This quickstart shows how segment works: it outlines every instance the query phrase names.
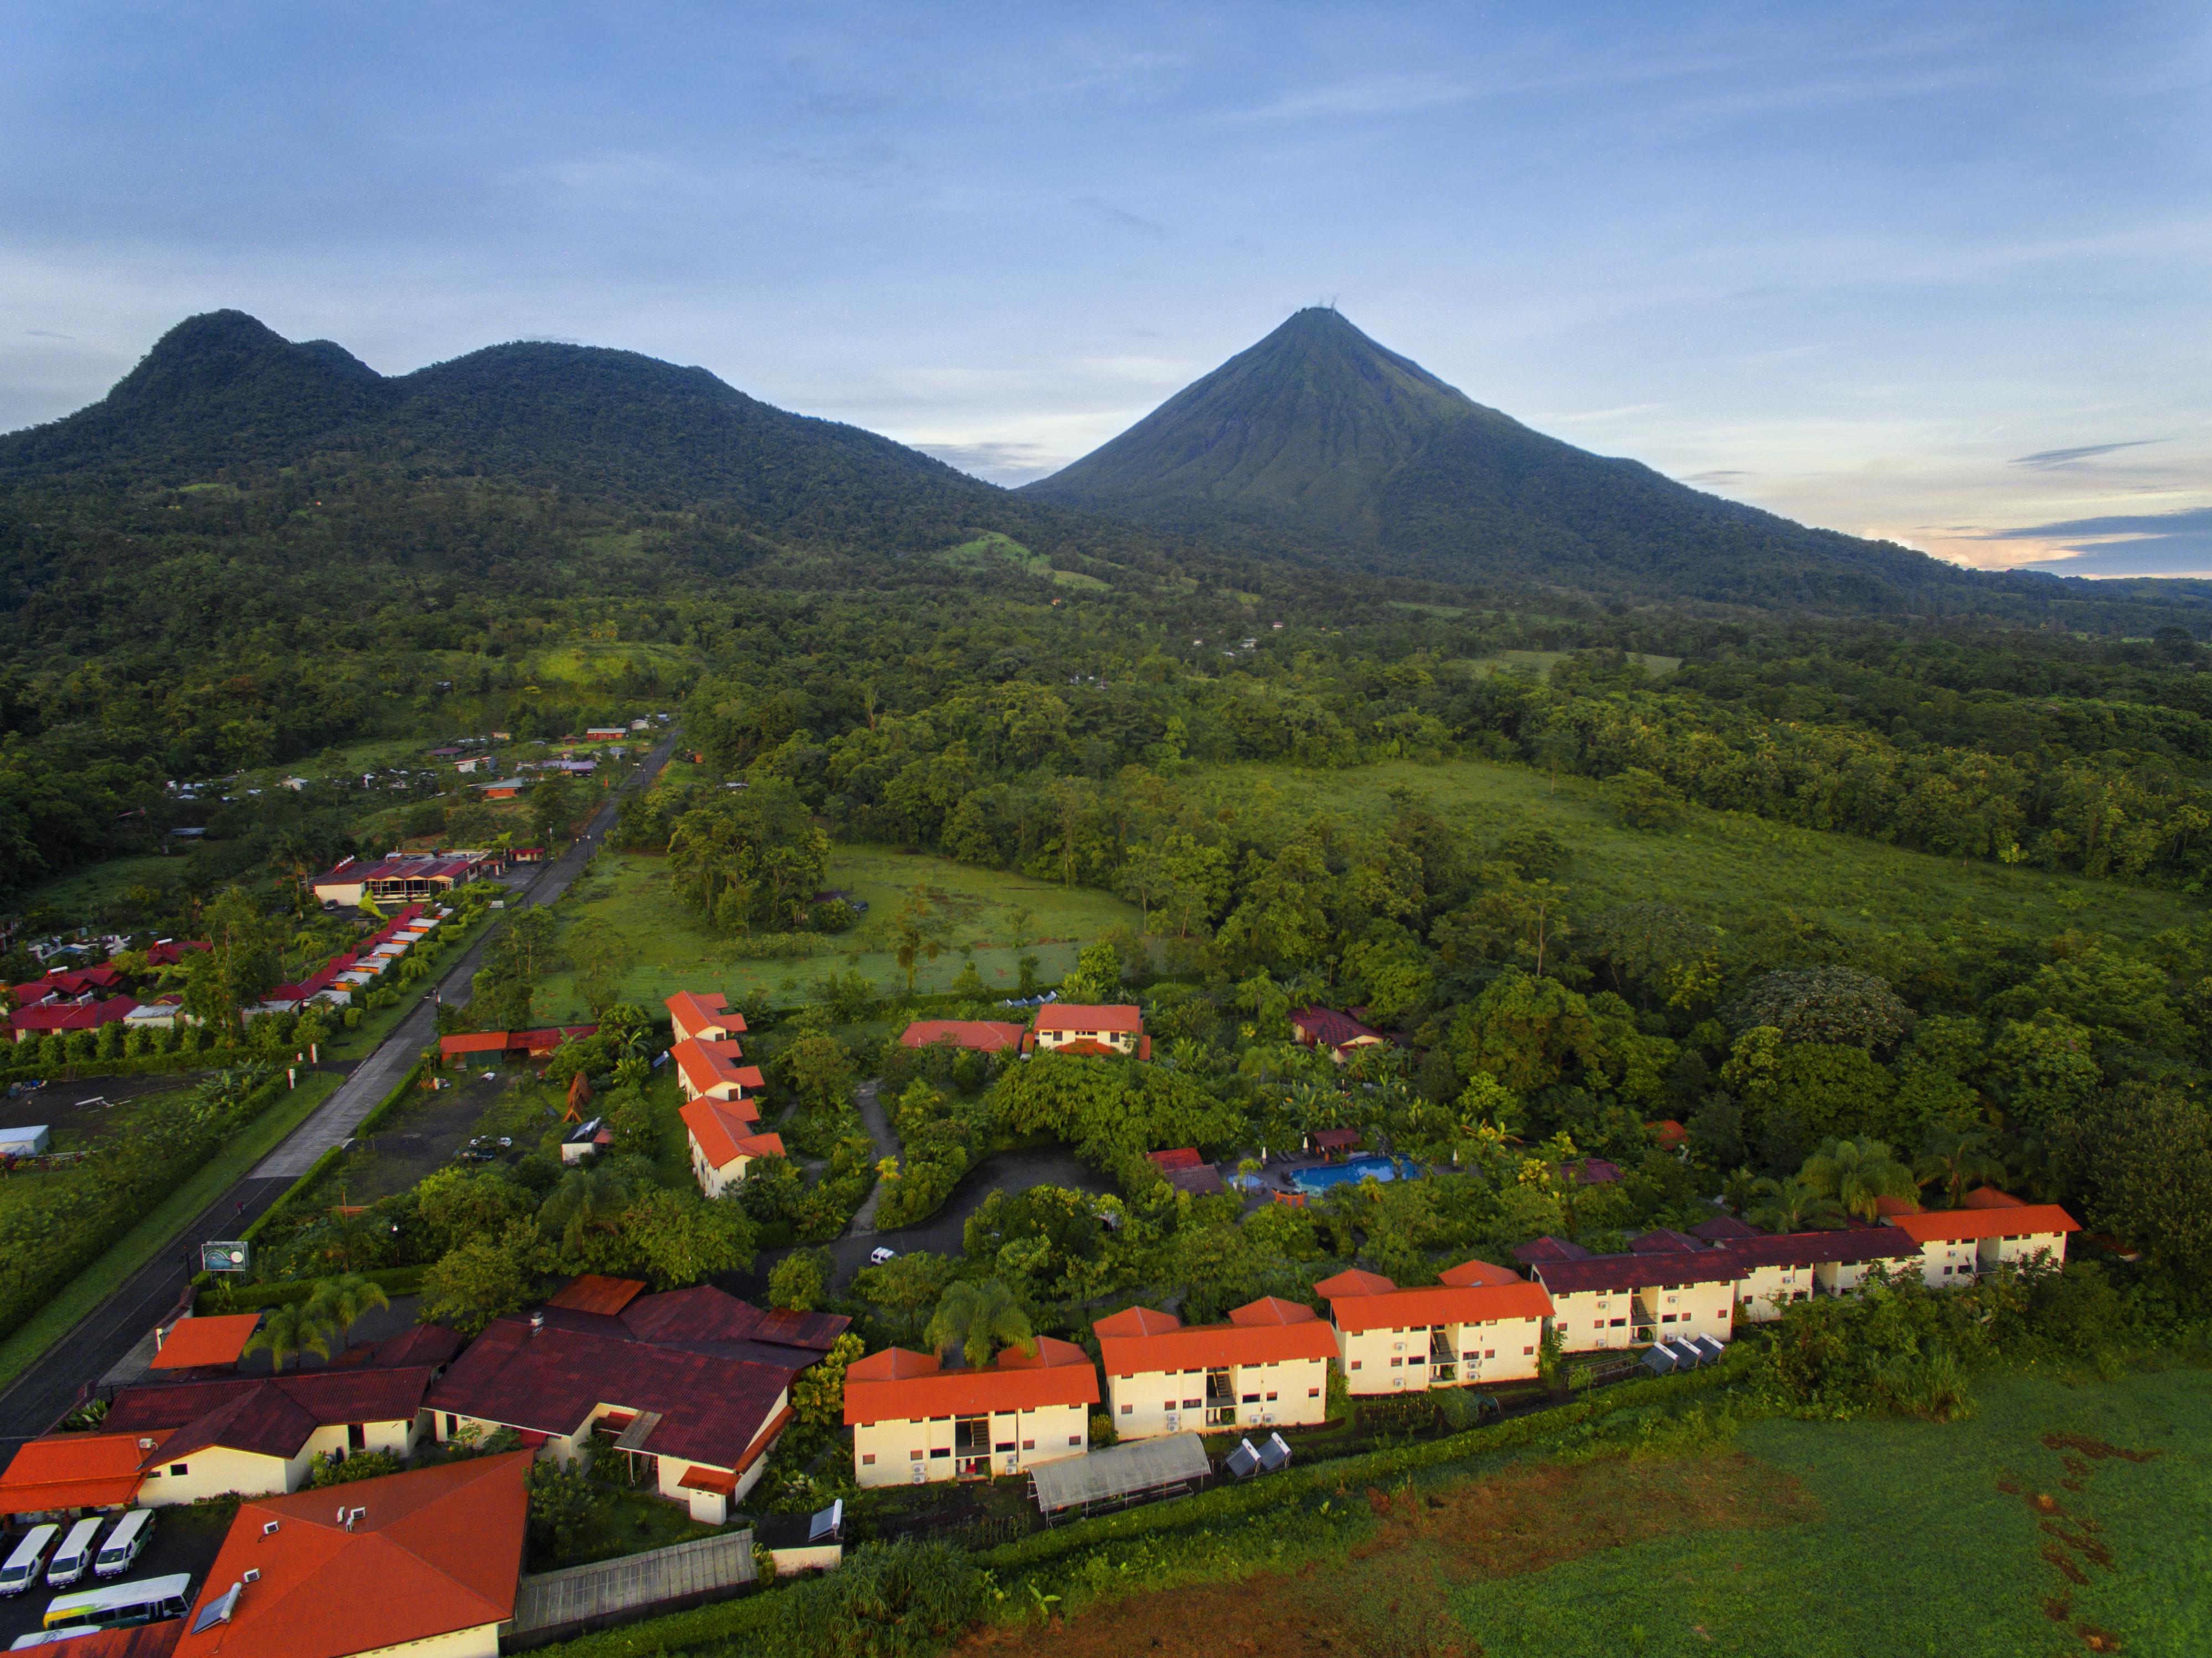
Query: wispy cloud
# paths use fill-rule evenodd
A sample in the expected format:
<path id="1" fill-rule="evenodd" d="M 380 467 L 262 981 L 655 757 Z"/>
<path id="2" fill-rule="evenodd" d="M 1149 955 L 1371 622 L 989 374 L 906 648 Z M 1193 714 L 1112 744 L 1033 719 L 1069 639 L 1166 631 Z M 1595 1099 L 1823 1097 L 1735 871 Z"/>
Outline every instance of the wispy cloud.
<path id="1" fill-rule="evenodd" d="M 2086 459 L 2125 449 L 2151 446 L 2166 440 L 2161 439 L 2130 440 L 2048 450 L 2017 458 L 2010 461 L 2009 465 L 2043 471 L 2069 468 Z"/>
<path id="2" fill-rule="evenodd" d="M 1116 225 L 1157 237 L 1166 237 L 1172 234 L 1167 226 L 1115 205 L 1096 195 L 1085 195 L 1077 198 L 1079 205 Z"/>
<path id="3" fill-rule="evenodd" d="M 74 335 L 40 329 L 28 329 L 21 331 L 27 337 L 33 337 L 69 341 L 76 338 Z"/>
<path id="4" fill-rule="evenodd" d="M 1010 487 L 1048 475 L 1065 463 L 1035 444 L 981 441 L 964 443 L 939 443 L 921 445 L 925 452 L 956 468 L 986 481 Z"/>
<path id="5" fill-rule="evenodd" d="M 1753 477 L 1753 473 L 1746 471 L 1722 469 L 1706 471 L 1686 475 L 1681 481 L 1688 483 L 1714 485 L 1723 484 Z"/>

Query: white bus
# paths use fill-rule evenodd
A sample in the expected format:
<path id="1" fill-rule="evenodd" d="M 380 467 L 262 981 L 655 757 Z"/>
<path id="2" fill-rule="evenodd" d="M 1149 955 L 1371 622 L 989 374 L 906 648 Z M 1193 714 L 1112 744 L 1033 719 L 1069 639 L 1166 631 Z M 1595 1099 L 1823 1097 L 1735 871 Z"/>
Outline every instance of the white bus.
<path id="1" fill-rule="evenodd" d="M 0 1570 L 0 1594 L 11 1595 L 21 1594 L 35 1582 L 44 1570 L 47 1555 L 61 1535 L 61 1527 L 51 1523 L 36 1526 L 26 1534 Z"/>
<path id="2" fill-rule="evenodd" d="M 155 1512 L 149 1509 L 134 1509 L 125 1515 L 98 1551 L 93 1567 L 97 1577 L 121 1576 L 135 1564 L 142 1550 L 150 1540 L 155 1524 Z"/>
<path id="3" fill-rule="evenodd" d="M 67 1588 L 83 1576 L 92 1563 L 96 1540 L 104 1522 L 99 1516 L 80 1520 L 73 1525 L 52 1558 L 46 1577 L 50 1588 Z"/>
<path id="4" fill-rule="evenodd" d="M 110 1628 L 184 1617 L 190 1606 L 191 1575 L 175 1574 L 131 1583 L 110 1585 L 53 1598 L 42 1619 L 45 1631 L 81 1628 Z"/>

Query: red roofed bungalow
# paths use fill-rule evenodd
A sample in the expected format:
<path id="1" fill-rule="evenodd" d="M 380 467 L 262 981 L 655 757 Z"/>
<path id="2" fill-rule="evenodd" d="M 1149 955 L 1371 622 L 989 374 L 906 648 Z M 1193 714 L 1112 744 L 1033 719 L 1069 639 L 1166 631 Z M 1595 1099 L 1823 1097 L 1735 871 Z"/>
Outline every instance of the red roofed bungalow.
<path id="1" fill-rule="evenodd" d="M 440 1040 L 440 1063 L 482 1054 L 503 1054 L 507 1050 L 507 1036 L 505 1031 L 457 1033 L 441 1036 Z"/>
<path id="2" fill-rule="evenodd" d="M 686 1039 L 677 1042 L 670 1051 L 676 1067 L 680 1090 L 687 1100 L 707 1098 L 730 1102 L 744 1097 L 748 1090 L 757 1092 L 765 1087 L 764 1078 L 757 1067 L 739 1065 L 743 1050 L 737 1042 L 707 1039 Z"/>
<path id="3" fill-rule="evenodd" d="M 1110 1415 L 1122 1440 L 1206 1430 L 1315 1424 L 1325 1419 L 1328 1366 L 1339 1350 L 1335 1333 L 1311 1309 L 1273 1297 L 1237 1309 L 1226 1322 L 1187 1327 L 1172 1314 L 1136 1308 L 1097 1321 L 1093 1327 L 1100 1343 Z"/>
<path id="4" fill-rule="evenodd" d="M 1089 1408 L 1101 1400 L 1097 1376 L 1087 1354 L 1070 1342 L 1036 1336 L 1032 1353 L 1009 1347 L 989 1365 L 946 1370 L 934 1356 L 891 1347 L 855 1362 L 846 1370 L 844 1422 L 854 1430 L 856 1480 L 864 1488 L 952 1479 L 982 1479 L 1088 1453 Z"/>
<path id="5" fill-rule="evenodd" d="M 1024 1052 L 1041 1051 L 1128 1056 L 1150 1060 L 1150 1039 L 1142 1030 L 1141 1011 L 1134 1005 L 1054 1004 L 1038 1008 L 1030 1032 L 1024 1039 Z"/>
<path id="6" fill-rule="evenodd" d="M 1018 1050 L 1027 1031 L 1023 1025 L 1001 1022 L 944 1020 L 918 1020 L 911 1023 L 899 1036 L 902 1046 L 917 1050 L 939 1042 L 988 1054 Z"/>
<path id="7" fill-rule="evenodd" d="M 94 1029 L 125 1020 L 140 1004 L 130 996 L 118 996 L 103 1002 L 64 1003 L 49 1002 L 15 1012 L 9 1022 L 16 1041 L 22 1042 L 33 1035 Z"/>
<path id="8" fill-rule="evenodd" d="M 781 1139 L 776 1133 L 754 1132 L 759 1112 L 748 1100 L 726 1102 L 702 1096 L 683 1105 L 679 1113 L 687 1130 L 695 1175 L 704 1194 L 713 1199 L 744 1179 L 755 1160 L 787 1155 Z"/>
<path id="9" fill-rule="evenodd" d="M 1668 1119 L 1648 1126 L 1655 1133 L 1658 1148 L 1662 1151 L 1679 1151 L 1686 1145 L 1688 1139 L 1688 1131 L 1686 1126 L 1678 1121 Z"/>
<path id="10" fill-rule="evenodd" d="M 1330 1304 L 1340 1362 L 1352 1394 L 1370 1395 L 1479 1382 L 1523 1380 L 1535 1376 L 1544 1324 L 1553 1314 L 1553 1300 L 1541 1285 L 1528 1283 L 1486 1263 L 1468 1263 L 1483 1269 L 1475 1275 L 1454 1268 L 1455 1276 L 1474 1276 L 1485 1281 L 1402 1290 L 1383 1276 L 1356 1270 L 1338 1275 L 1315 1286 Z"/>
<path id="11" fill-rule="evenodd" d="M 211 949 L 211 943 L 203 940 L 162 940 L 150 946 L 145 953 L 146 960 L 149 968 L 157 968 L 181 963 L 191 951 L 205 951 Z"/>
<path id="12" fill-rule="evenodd" d="M 725 995 L 719 992 L 700 993 L 679 992 L 665 999 L 678 1041 L 704 1039 L 720 1041 L 744 1034 L 747 1027 L 743 1015 L 728 1010 Z"/>
<path id="13" fill-rule="evenodd" d="M 342 1486 L 246 1503 L 237 1512 L 175 1649 L 180 1658 L 339 1658 L 405 1651 L 484 1658 L 498 1653 L 500 1630 L 514 1619 L 526 1540 L 529 1454 L 513 1452 L 350 1482 Z"/>
<path id="14" fill-rule="evenodd" d="M 61 1514 L 81 1509 L 119 1509 L 131 1506 L 145 1478 L 144 1467 L 149 1450 L 167 1436 L 127 1433 L 67 1433 L 32 1439 L 21 1446 L 0 1478 L 0 1515 Z"/>
<path id="15" fill-rule="evenodd" d="M 1389 1038 L 1347 1014 L 1316 1005 L 1294 1010 L 1289 1017 L 1294 1040 L 1304 1046 L 1327 1048 L 1337 1064 L 1346 1064 L 1350 1054 L 1358 1048 L 1388 1045 Z"/>

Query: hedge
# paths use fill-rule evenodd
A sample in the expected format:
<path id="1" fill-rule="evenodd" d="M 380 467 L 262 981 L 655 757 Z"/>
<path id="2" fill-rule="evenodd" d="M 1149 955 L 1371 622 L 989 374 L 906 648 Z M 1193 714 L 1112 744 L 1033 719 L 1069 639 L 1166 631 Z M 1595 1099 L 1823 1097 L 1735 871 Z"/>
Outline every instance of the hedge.
<path id="1" fill-rule="evenodd" d="M 227 1301 L 230 1310 L 243 1312 L 304 1301 L 310 1297 L 318 1280 L 297 1279 L 242 1286 L 231 1291 Z M 388 1295 L 395 1297 L 419 1292 L 428 1266 L 416 1266 L 371 1270 L 360 1275 L 383 1288 Z"/>
<path id="2" fill-rule="evenodd" d="M 79 1080 L 106 1077 L 127 1077 L 172 1072 L 222 1068 L 224 1065 L 267 1060 L 269 1056 L 242 1048 L 216 1048 L 187 1054 L 143 1054 L 129 1058 L 66 1063 L 58 1066 L 27 1066 L 10 1067 L 0 1072 L 0 1086 L 24 1080 Z"/>

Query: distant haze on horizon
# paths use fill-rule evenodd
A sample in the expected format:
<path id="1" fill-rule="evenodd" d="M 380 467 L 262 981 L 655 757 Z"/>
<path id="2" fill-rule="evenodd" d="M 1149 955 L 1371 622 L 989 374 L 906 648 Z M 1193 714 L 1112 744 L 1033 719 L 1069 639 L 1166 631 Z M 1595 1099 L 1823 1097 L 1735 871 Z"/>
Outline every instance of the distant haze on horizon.
<path id="1" fill-rule="evenodd" d="M 331 337 L 389 374 L 518 337 L 580 340 L 698 365 L 781 407 L 864 425 L 1004 483 L 1035 478 L 1085 453 L 1307 304 L 1330 301 L 1381 343 L 1541 431 L 1796 519 L 1988 566 L 2028 563 L 2084 574 L 2212 573 L 2212 11 L 2139 5 L 2024 5 L 1510 9 L 1106 5 L 1066 21 L 1046 8 L 813 6 L 151 8 L 12 8 L 0 70 L 0 430 L 55 418 L 94 400 L 185 314 L 236 306 L 292 338 Z"/>

